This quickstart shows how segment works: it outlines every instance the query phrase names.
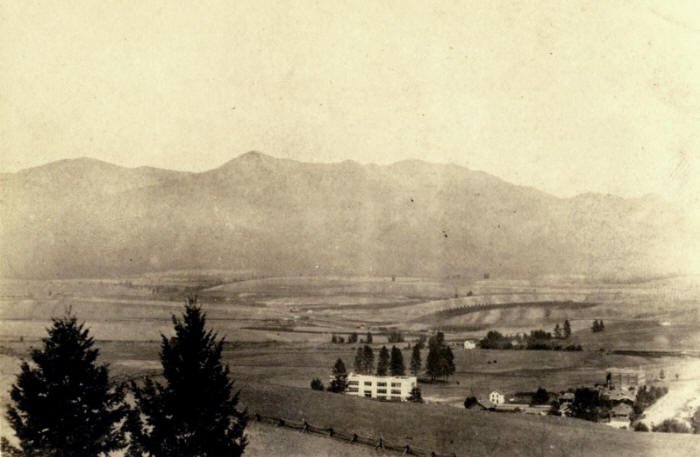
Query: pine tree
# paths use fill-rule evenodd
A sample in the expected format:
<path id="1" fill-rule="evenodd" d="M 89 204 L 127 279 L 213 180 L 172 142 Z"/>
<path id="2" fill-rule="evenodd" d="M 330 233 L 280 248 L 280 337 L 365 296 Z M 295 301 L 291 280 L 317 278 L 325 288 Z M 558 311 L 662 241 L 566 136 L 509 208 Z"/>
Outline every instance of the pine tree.
<path id="1" fill-rule="evenodd" d="M 376 374 L 379 376 L 386 376 L 388 371 L 390 359 L 389 350 L 383 345 L 379 353 L 377 365 L 377 369 Z"/>
<path id="2" fill-rule="evenodd" d="M 405 368 L 402 353 L 396 346 L 392 346 L 391 352 L 390 367 L 390 372 L 392 376 L 405 376 Z"/>
<path id="3" fill-rule="evenodd" d="M 23 362 L 16 383 L 12 386 L 10 394 L 12 401 L 8 408 L 7 417 L 15 432 L 21 447 L 21 454 L 28 457 L 94 457 L 107 454 L 124 447 L 124 438 L 119 426 L 126 413 L 126 408 L 123 402 L 123 390 L 109 382 L 107 365 L 97 365 L 99 350 L 94 347 L 94 341 L 83 324 L 78 324 L 76 317 L 69 314 L 61 319 L 53 319 L 46 338 L 42 339 L 43 347 L 31 351 L 31 363 Z"/>
<path id="4" fill-rule="evenodd" d="M 324 386 L 322 381 L 318 378 L 313 378 L 310 384 L 311 389 L 314 390 L 322 391 L 324 390 Z"/>
<path id="5" fill-rule="evenodd" d="M 420 349 L 419 345 L 415 345 L 413 348 L 410 364 L 410 368 L 412 373 L 417 376 L 420 371 L 422 367 L 422 363 Z"/>
<path id="6" fill-rule="evenodd" d="M 362 347 L 357 347 L 356 354 L 354 360 L 353 366 L 355 372 L 361 374 L 365 374 L 365 370 L 366 364 L 364 356 L 364 351 Z"/>
<path id="7" fill-rule="evenodd" d="M 555 326 L 554 332 L 555 338 L 560 339 L 562 338 L 562 331 L 558 323 Z"/>
<path id="8" fill-rule="evenodd" d="M 428 344 L 429 350 L 426 362 L 426 371 L 433 381 L 437 378 L 446 378 L 455 373 L 454 356 L 450 347 L 444 343 L 444 333 L 438 332 L 435 336 L 430 338 Z"/>
<path id="9" fill-rule="evenodd" d="M 373 337 L 371 333 L 372 332 L 368 332 L 366 336 L 366 343 L 368 344 L 372 344 L 373 342 Z"/>
<path id="10" fill-rule="evenodd" d="M 342 393 L 346 390 L 347 384 L 347 373 L 345 365 L 342 359 L 338 358 L 333 368 L 333 380 L 332 380 L 328 390 L 335 393 Z"/>
<path id="11" fill-rule="evenodd" d="M 371 374 L 374 370 L 374 354 L 372 348 L 368 345 L 363 346 L 363 352 L 364 368 L 362 373 L 367 374 Z"/>
<path id="12" fill-rule="evenodd" d="M 604 331 L 605 327 L 605 326 L 602 319 L 599 322 L 599 327 L 600 331 Z"/>
<path id="13" fill-rule="evenodd" d="M 599 325 L 597 320 L 594 320 L 591 329 L 593 333 L 595 333 L 599 331 Z"/>
<path id="14" fill-rule="evenodd" d="M 233 392 L 233 382 L 230 378 L 228 366 L 222 363 L 223 339 L 219 339 L 213 331 L 206 328 L 206 317 L 196 302 L 196 296 L 188 299 L 182 319 L 173 317 L 175 336 L 171 338 L 162 335 L 160 358 L 163 369 L 164 385 L 147 378 L 142 388 L 132 383 L 137 409 L 129 416 L 129 429 L 132 441 L 128 456 L 177 457 L 196 456 L 205 457 L 241 456 L 248 442 L 244 432 L 247 423 L 247 412 L 238 410 L 239 392 Z M 140 416 L 145 417 L 145 426 L 141 422 Z"/>
<path id="15" fill-rule="evenodd" d="M 567 320 L 565 320 L 564 325 L 563 331 L 563 335 L 565 339 L 569 338 L 571 335 L 571 329 L 570 322 Z"/>

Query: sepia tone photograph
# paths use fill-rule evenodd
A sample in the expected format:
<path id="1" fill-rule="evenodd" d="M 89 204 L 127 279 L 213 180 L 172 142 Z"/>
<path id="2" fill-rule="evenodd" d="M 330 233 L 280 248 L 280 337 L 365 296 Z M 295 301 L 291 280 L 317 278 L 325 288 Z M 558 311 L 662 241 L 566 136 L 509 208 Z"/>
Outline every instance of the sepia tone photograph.
<path id="1" fill-rule="evenodd" d="M 700 455 L 700 4 L 693 0 L 596 1 L 592 0 L 355 0 L 114 0 L 0 0 L 0 457 L 659 457 Z"/>

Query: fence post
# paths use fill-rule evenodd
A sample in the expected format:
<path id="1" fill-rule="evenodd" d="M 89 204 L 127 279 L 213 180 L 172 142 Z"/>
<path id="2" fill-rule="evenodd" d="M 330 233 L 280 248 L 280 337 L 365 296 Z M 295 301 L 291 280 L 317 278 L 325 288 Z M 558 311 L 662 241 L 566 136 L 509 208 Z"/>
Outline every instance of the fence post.
<path id="1" fill-rule="evenodd" d="M 408 446 L 407 444 L 404 448 L 402 455 L 405 456 L 410 454 L 411 452 L 409 444 Z"/>
<path id="2" fill-rule="evenodd" d="M 285 422 L 281 417 L 278 421 L 278 425 L 281 426 L 285 426 Z"/>
<path id="3" fill-rule="evenodd" d="M 334 430 L 331 426 L 331 428 L 329 428 L 329 436 L 332 437 L 334 436 Z"/>
<path id="4" fill-rule="evenodd" d="M 307 421 L 304 420 L 303 425 L 303 427 L 302 432 L 307 433 L 308 433 L 309 429 L 309 425 Z"/>
<path id="5" fill-rule="evenodd" d="M 380 435 L 379 439 L 378 444 L 375 449 L 384 449 L 383 437 Z"/>
<path id="6" fill-rule="evenodd" d="M 351 441 L 351 443 L 353 443 L 357 442 L 358 438 L 358 435 L 355 433 L 353 433 Z"/>

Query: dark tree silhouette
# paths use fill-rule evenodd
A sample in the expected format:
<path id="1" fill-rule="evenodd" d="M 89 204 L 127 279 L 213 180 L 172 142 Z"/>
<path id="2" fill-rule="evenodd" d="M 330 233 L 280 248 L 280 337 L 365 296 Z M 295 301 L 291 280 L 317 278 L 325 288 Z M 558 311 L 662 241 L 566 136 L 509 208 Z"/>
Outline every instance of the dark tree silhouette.
<path id="1" fill-rule="evenodd" d="M 565 320 L 563 327 L 563 336 L 565 339 L 570 337 L 572 332 L 570 322 L 567 320 Z"/>
<path id="2" fill-rule="evenodd" d="M 346 390 L 347 384 L 347 373 L 345 365 L 342 359 L 338 358 L 333 368 L 333 379 L 330 384 L 328 390 L 335 393 L 342 393 Z"/>
<path id="3" fill-rule="evenodd" d="M 108 454 L 125 446 L 124 437 L 119 426 L 126 413 L 126 408 L 123 402 L 123 390 L 109 382 L 107 365 L 97 365 L 98 351 L 94 346 L 94 341 L 83 324 L 78 324 L 76 317 L 69 314 L 65 317 L 53 320 L 41 349 L 34 349 L 31 353 L 31 363 L 23 362 L 16 383 L 12 386 L 10 394 L 12 401 L 8 409 L 7 417 L 19 440 L 21 451 L 16 450 L 10 451 L 29 457 L 90 457 Z"/>
<path id="4" fill-rule="evenodd" d="M 372 349 L 369 345 L 365 345 L 363 348 L 364 369 L 363 373 L 367 374 L 371 374 L 374 370 L 374 354 Z"/>
<path id="5" fill-rule="evenodd" d="M 420 371 L 422 367 L 422 363 L 420 349 L 418 344 L 413 347 L 413 349 L 410 364 L 410 369 L 413 374 L 417 376 Z"/>
<path id="6" fill-rule="evenodd" d="M 381 376 L 386 376 L 389 368 L 390 357 L 389 352 L 386 346 L 382 346 L 378 356 L 377 367 L 376 375 Z"/>
<path id="7" fill-rule="evenodd" d="M 177 457 L 196 456 L 206 457 L 242 455 L 247 443 L 244 431 L 247 424 L 247 412 L 237 410 L 240 392 L 233 392 L 233 382 L 230 378 L 228 366 L 222 362 L 223 339 L 219 339 L 213 331 L 207 329 L 205 315 L 197 305 L 195 296 L 188 299 L 182 319 L 172 317 L 176 336 L 170 338 L 162 335 L 160 356 L 163 369 L 164 385 L 147 378 L 142 388 L 132 383 L 137 408 L 129 417 L 129 429 L 132 441 L 127 456 Z"/>
<path id="8" fill-rule="evenodd" d="M 310 384 L 310 387 L 314 390 L 322 391 L 324 390 L 324 386 L 322 381 L 318 378 L 313 378 Z"/>
<path id="9" fill-rule="evenodd" d="M 405 376 L 405 369 L 404 362 L 401 350 L 396 347 L 397 346 L 392 346 L 390 357 L 390 372 L 392 376 Z"/>
<path id="10" fill-rule="evenodd" d="M 366 341 L 364 341 L 368 344 L 372 344 L 373 342 L 373 337 L 371 332 L 368 332 L 366 336 Z"/>
<path id="11" fill-rule="evenodd" d="M 432 381 L 438 378 L 446 378 L 455 373 L 454 356 L 450 347 L 444 343 L 444 334 L 439 332 L 429 339 L 428 345 L 429 351 L 426 360 L 426 370 Z"/>
<path id="12" fill-rule="evenodd" d="M 414 387 L 411 391 L 409 396 L 408 401 L 413 402 L 419 403 L 423 403 L 422 394 L 422 393 L 419 387 Z"/>

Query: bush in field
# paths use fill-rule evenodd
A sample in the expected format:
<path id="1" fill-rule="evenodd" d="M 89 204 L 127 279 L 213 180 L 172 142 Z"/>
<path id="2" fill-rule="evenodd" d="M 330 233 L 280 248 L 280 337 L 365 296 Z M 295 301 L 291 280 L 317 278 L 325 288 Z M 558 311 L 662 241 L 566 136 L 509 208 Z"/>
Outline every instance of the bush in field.
<path id="1" fill-rule="evenodd" d="M 124 448 L 124 437 L 119 425 L 126 414 L 122 390 L 109 382 L 107 365 L 97 365 L 98 350 L 83 323 L 79 324 L 74 316 L 69 315 L 59 319 L 53 319 L 41 349 L 34 349 L 31 353 L 31 363 L 23 362 L 16 383 L 12 386 L 10 394 L 12 402 L 9 406 L 7 417 L 19 440 L 21 451 L 6 449 L 4 454 L 11 455 L 61 457 L 94 457 Z M 2 447 L 10 448 L 6 440 Z"/>
<path id="2" fill-rule="evenodd" d="M 478 404 L 478 402 L 477 398 L 473 396 L 470 396 L 466 398 L 464 402 L 464 406 L 467 410 L 468 409 L 472 407 L 477 404 Z"/>
<path id="3" fill-rule="evenodd" d="M 667 419 L 660 424 L 652 427 L 652 431 L 656 432 L 669 433 L 691 433 L 691 429 L 685 423 L 672 419 Z"/>
<path id="4" fill-rule="evenodd" d="M 637 422 L 634 426 L 634 431 L 641 432 L 649 432 L 649 429 L 647 425 L 641 422 Z"/>
<path id="5" fill-rule="evenodd" d="M 319 378 L 315 378 L 311 381 L 310 385 L 311 389 L 319 391 L 323 391 L 325 388 L 322 382 Z"/>
<path id="6" fill-rule="evenodd" d="M 408 401 L 413 402 L 419 403 L 423 403 L 422 395 L 421 391 L 419 387 L 414 387 L 411 391 L 409 396 Z"/>
<path id="7" fill-rule="evenodd" d="M 219 339 L 213 331 L 207 329 L 205 316 L 193 298 L 188 299 L 182 319 L 173 317 L 175 336 L 171 338 L 161 335 L 161 349 L 160 356 L 165 384 L 147 378 L 141 388 L 132 382 L 136 407 L 129 416 L 128 428 L 132 438 L 127 456 L 178 457 L 194 456 L 209 457 L 224 455 L 231 456 L 240 456 L 248 443 L 244 433 L 247 422 L 247 412 L 238 410 L 239 392 L 233 392 L 233 383 L 229 375 L 229 367 L 222 362 L 223 339 Z"/>

